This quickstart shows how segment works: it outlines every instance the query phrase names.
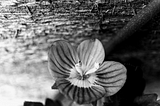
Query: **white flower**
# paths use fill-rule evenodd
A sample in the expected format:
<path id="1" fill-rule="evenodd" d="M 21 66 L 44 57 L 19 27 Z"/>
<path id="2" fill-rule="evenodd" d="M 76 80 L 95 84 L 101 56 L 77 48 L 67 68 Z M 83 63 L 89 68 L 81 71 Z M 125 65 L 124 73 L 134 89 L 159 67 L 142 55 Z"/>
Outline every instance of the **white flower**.
<path id="1" fill-rule="evenodd" d="M 90 103 L 99 99 L 105 96 L 110 96 L 118 92 L 124 84 L 126 79 L 126 68 L 121 63 L 112 61 L 104 61 L 105 56 L 105 52 L 102 43 L 97 39 L 93 40 L 86 40 L 80 43 L 80 44 L 77 48 L 77 49 L 70 45 L 67 41 L 63 40 L 60 40 L 53 43 L 49 50 L 48 55 L 48 63 L 49 69 L 54 79 L 55 83 L 57 87 L 64 95 L 80 104 L 86 103 Z"/>

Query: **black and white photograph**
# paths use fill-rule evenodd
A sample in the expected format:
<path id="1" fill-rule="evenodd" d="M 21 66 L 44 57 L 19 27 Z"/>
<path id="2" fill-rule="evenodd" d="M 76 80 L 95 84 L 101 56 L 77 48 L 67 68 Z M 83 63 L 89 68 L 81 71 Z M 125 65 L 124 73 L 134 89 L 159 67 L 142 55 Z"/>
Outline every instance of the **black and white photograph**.
<path id="1" fill-rule="evenodd" d="M 0 106 L 160 106 L 160 0 L 0 0 Z"/>

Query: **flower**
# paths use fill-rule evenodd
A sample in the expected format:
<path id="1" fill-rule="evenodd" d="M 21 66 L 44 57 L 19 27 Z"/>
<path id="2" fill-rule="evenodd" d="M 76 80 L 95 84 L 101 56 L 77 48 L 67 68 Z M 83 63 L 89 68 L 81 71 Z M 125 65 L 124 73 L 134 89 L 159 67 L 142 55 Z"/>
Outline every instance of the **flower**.
<path id="1" fill-rule="evenodd" d="M 94 39 L 88 39 L 90 40 L 85 40 L 81 42 L 77 49 L 67 42 L 67 41 L 63 40 L 59 40 L 53 43 L 50 48 L 48 54 L 48 67 L 51 74 L 59 91 L 65 95 L 67 97 L 71 99 L 79 104 L 83 104 L 90 103 L 99 99 L 105 96 L 110 96 L 116 93 L 121 89 L 124 84 L 126 80 L 126 70 L 125 66 L 118 62 L 112 61 L 104 61 L 105 56 L 105 52 L 102 44 L 98 39 L 92 40 Z"/>

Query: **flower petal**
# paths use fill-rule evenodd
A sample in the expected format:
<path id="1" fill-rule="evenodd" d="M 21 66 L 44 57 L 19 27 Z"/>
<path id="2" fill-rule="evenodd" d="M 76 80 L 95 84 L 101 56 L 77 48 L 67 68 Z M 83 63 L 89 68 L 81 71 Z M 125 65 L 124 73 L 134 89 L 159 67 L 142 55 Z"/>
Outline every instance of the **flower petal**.
<path id="1" fill-rule="evenodd" d="M 89 40 L 86 40 L 81 43 L 80 44 L 77 49 L 78 53 L 78 55 L 83 65 L 88 66 L 86 67 L 90 68 L 96 63 L 102 63 L 103 61 L 105 56 L 105 52 L 102 44 L 98 39 L 93 40 L 93 39 Z"/>
<path id="2" fill-rule="evenodd" d="M 106 92 L 106 96 L 110 96 L 116 93 L 121 89 L 124 84 L 126 80 L 126 71 L 127 71 L 125 67 L 125 66 L 118 62 L 110 61 L 106 61 L 108 62 L 104 62 L 96 72 L 96 74 L 98 78 L 96 82 L 99 85 L 103 86 L 105 88 Z"/>
<path id="3" fill-rule="evenodd" d="M 48 67 L 52 75 L 55 80 L 58 78 L 65 78 L 69 77 L 70 71 L 79 60 L 78 58 L 78 54 L 77 54 L 75 49 L 67 42 L 63 40 L 59 40 L 55 42 L 54 42 L 50 48 L 48 54 Z"/>
<path id="4" fill-rule="evenodd" d="M 70 81 L 63 79 L 60 80 L 56 82 L 56 83 L 61 93 L 65 95 L 68 99 L 69 98 L 79 104 L 85 104 L 90 103 L 101 98 L 105 95 L 105 89 L 102 87 L 98 85 L 97 85 L 90 87 L 86 88 L 80 87 L 73 85 Z"/>

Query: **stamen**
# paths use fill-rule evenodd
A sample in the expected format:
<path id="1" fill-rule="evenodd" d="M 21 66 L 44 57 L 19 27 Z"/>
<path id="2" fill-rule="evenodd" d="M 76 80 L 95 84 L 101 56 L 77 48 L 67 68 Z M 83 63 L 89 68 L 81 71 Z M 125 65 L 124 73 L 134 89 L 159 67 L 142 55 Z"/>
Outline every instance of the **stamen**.
<path id="1" fill-rule="evenodd" d="M 85 73 L 85 75 L 93 73 L 98 70 L 99 66 L 99 63 L 95 63 L 93 68 L 89 70 Z"/>
<path id="2" fill-rule="evenodd" d="M 75 68 L 78 73 L 82 76 L 83 76 L 81 68 L 81 63 L 80 62 L 76 64 L 75 63 Z"/>

